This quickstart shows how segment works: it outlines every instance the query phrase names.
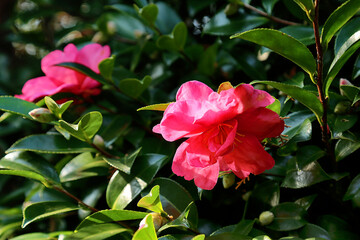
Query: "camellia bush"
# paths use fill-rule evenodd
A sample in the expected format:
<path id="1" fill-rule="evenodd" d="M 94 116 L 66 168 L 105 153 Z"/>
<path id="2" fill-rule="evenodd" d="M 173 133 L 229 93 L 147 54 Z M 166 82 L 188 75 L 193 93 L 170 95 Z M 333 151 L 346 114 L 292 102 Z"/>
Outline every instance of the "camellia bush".
<path id="1" fill-rule="evenodd" d="M 78 0 L 0 0 L 0 11 L 0 239 L 27 240 L 125 239 L 142 240 L 269 240 L 273 239 L 360 240 L 360 171 L 359 164 L 360 132 L 358 117 L 360 101 L 360 60 L 358 53 L 360 45 L 360 0 L 159 0 Z"/>

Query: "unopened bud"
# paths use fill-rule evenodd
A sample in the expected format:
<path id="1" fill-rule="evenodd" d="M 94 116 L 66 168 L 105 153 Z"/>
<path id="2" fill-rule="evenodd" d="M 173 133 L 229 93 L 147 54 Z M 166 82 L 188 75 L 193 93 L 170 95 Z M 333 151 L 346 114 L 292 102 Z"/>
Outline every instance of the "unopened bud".
<path id="1" fill-rule="evenodd" d="M 225 189 L 229 188 L 234 185 L 235 181 L 235 175 L 232 173 L 228 174 L 227 174 L 223 176 L 222 180 L 223 186 Z"/>
<path id="2" fill-rule="evenodd" d="M 156 213 L 155 212 L 151 213 L 149 214 L 151 214 L 154 225 L 156 232 L 161 227 L 167 223 L 169 221 L 166 218 L 162 217 L 160 213 Z M 145 219 L 147 218 L 142 219 L 142 220 L 139 225 L 139 229 L 143 228 L 145 224 Z"/>
<path id="3" fill-rule="evenodd" d="M 337 104 L 334 109 L 334 113 L 339 114 L 345 114 L 350 110 L 351 104 L 349 101 L 342 101 L 338 103 Z"/>
<path id="4" fill-rule="evenodd" d="M 339 82 L 340 90 L 340 94 L 343 96 L 345 96 L 345 92 L 341 89 L 341 86 L 353 86 L 353 84 L 351 82 L 344 78 L 341 78 Z"/>
<path id="5" fill-rule="evenodd" d="M 93 144 L 100 148 L 103 148 L 101 149 L 105 148 L 105 145 L 104 140 L 101 136 L 96 134 L 94 137 L 93 142 Z"/>
<path id="6" fill-rule="evenodd" d="M 253 192 L 250 191 L 246 192 L 246 193 L 242 195 L 242 199 L 245 201 L 248 201 L 252 193 Z"/>
<path id="7" fill-rule="evenodd" d="M 224 10 L 224 13 L 227 15 L 225 16 L 230 16 L 234 14 L 238 11 L 239 7 L 240 6 L 236 3 L 231 3 L 227 4 Z"/>
<path id="8" fill-rule="evenodd" d="M 267 225 L 273 222 L 274 218 L 274 214 L 270 211 L 265 211 L 260 214 L 259 219 L 260 224 L 264 226 L 265 225 Z"/>
<path id="9" fill-rule="evenodd" d="M 105 36 L 103 32 L 98 32 L 93 36 L 92 41 L 92 42 L 101 43 L 105 42 L 107 41 L 107 37 Z"/>
<path id="10" fill-rule="evenodd" d="M 48 123 L 56 119 L 56 117 L 51 113 L 49 109 L 45 108 L 36 108 L 29 112 L 29 115 L 35 120 L 42 123 Z"/>
<path id="11" fill-rule="evenodd" d="M 116 33 L 116 25 L 114 21 L 108 21 L 106 25 L 107 27 L 107 33 L 110 35 L 112 35 Z"/>

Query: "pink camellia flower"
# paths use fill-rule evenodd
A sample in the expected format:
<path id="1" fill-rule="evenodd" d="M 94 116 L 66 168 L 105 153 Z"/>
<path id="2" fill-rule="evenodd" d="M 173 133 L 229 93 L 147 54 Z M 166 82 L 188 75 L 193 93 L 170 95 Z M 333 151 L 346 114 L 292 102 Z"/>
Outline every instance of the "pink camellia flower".
<path id="1" fill-rule="evenodd" d="M 280 119 L 279 115 L 265 107 L 274 102 L 274 98 L 266 92 L 254 89 L 251 85 L 243 84 L 237 87 L 224 90 L 219 93 L 215 92 L 206 85 L 197 81 L 191 81 L 182 85 L 176 94 L 176 101 L 168 106 L 160 123 L 153 128 L 153 132 L 160 133 L 168 141 L 174 141 L 183 137 L 189 138 L 180 145 L 176 152 L 173 160 L 172 169 L 174 173 L 188 180 L 194 179 L 196 185 L 202 189 L 209 190 L 215 186 L 219 175 L 219 171 L 231 171 L 243 180 L 251 173 L 257 175 L 274 166 L 274 160 L 263 148 L 261 141 L 266 138 L 279 136 L 284 129 L 284 122 Z"/>
<path id="2" fill-rule="evenodd" d="M 94 72 L 99 73 L 98 64 L 104 59 L 110 56 L 110 50 L 109 46 L 102 46 L 96 43 L 95 43 L 84 46 L 80 51 L 72 44 L 68 44 L 64 49 L 64 51 L 56 50 L 50 53 L 43 58 L 41 62 L 42 71 L 46 74 L 43 76 L 28 80 L 23 87 L 21 95 L 16 95 L 14 96 L 29 101 L 33 101 L 41 97 L 55 94 L 61 92 L 69 92 L 74 94 L 83 96 L 96 95 L 100 93 L 100 89 L 98 89 L 100 83 L 93 79 L 79 72 L 64 67 L 56 66 L 54 65 L 64 62 L 72 62 L 84 65 L 93 70 Z"/>

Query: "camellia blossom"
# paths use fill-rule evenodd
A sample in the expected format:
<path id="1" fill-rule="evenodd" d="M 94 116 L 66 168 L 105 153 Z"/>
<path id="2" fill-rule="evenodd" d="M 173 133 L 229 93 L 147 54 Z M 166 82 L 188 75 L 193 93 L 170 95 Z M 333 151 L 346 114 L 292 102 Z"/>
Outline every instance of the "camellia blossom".
<path id="1" fill-rule="evenodd" d="M 178 147 L 173 160 L 172 169 L 175 174 L 189 180 L 194 179 L 195 184 L 202 189 L 209 190 L 215 186 L 220 171 L 231 171 L 241 179 L 248 177 L 250 173 L 257 175 L 273 167 L 275 163 L 270 154 L 265 151 L 261 143 L 263 139 L 279 136 L 284 129 L 284 122 L 280 118 L 278 114 L 266 107 L 274 102 L 274 98 L 265 91 L 257 90 L 247 83 L 217 93 L 203 83 L 196 81 L 191 81 L 183 84 L 178 91 L 176 97 L 176 102 L 169 104 L 160 123 L 153 128 L 153 132 L 160 133 L 168 141 L 174 141 L 183 137 L 189 138 Z"/>
<path id="2" fill-rule="evenodd" d="M 96 95 L 100 93 L 100 88 L 99 90 L 100 83 L 84 74 L 78 72 L 74 70 L 54 65 L 65 62 L 72 62 L 84 65 L 99 74 L 98 64 L 104 59 L 110 57 L 110 50 L 109 46 L 102 46 L 96 43 L 93 43 L 85 46 L 79 51 L 74 44 L 68 44 L 64 49 L 64 51 L 56 50 L 50 53 L 43 58 L 41 62 L 42 71 L 46 74 L 43 76 L 28 80 L 23 87 L 21 95 L 16 95 L 14 96 L 29 101 L 33 101 L 41 97 L 55 94 L 61 92 L 69 92 L 74 94 L 83 96 Z"/>

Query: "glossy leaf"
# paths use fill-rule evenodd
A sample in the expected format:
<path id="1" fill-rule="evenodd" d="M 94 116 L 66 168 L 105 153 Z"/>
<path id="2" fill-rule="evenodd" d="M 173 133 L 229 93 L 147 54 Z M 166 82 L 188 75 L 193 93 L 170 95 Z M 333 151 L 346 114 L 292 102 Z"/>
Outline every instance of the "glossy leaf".
<path id="1" fill-rule="evenodd" d="M 157 172 L 166 161 L 167 157 L 163 155 L 155 154 L 149 154 L 140 156 L 135 162 L 132 168 L 130 175 L 117 171 L 112 177 L 109 183 L 107 190 L 106 197 L 108 205 L 113 209 L 122 209 L 126 207 L 148 184 L 150 182 Z"/>
<path id="2" fill-rule="evenodd" d="M 105 143 L 105 147 L 110 148 L 112 144 L 122 137 L 126 134 L 130 125 L 131 125 L 132 119 L 129 115 L 115 115 L 117 116 L 113 116 L 112 121 L 106 125 L 106 127 L 101 133 L 101 135 Z"/>
<path id="3" fill-rule="evenodd" d="M 125 210 L 101 210 L 101 211 L 94 213 L 91 215 L 85 218 L 78 226 L 76 230 L 78 231 L 80 229 L 91 226 L 99 224 L 115 222 L 120 221 L 143 219 L 147 214 L 148 213 L 135 211 Z"/>
<path id="4" fill-rule="evenodd" d="M 235 233 L 237 233 L 241 235 L 249 235 L 249 234 L 251 231 L 255 222 L 255 220 L 241 220 L 235 227 L 233 231 Z"/>
<path id="5" fill-rule="evenodd" d="M 141 148 L 137 149 L 137 150 L 130 154 L 120 158 L 121 159 L 115 159 L 106 157 L 102 158 L 109 164 L 113 167 L 120 170 L 120 171 L 130 174 L 131 168 L 134 162 L 141 150 Z"/>
<path id="6" fill-rule="evenodd" d="M 160 1 L 156 3 L 157 6 L 159 11 L 158 16 L 156 20 L 156 25 L 159 29 L 162 34 L 167 34 L 171 33 L 174 28 L 178 23 L 182 21 L 177 11 L 176 11 L 168 4 Z"/>
<path id="7" fill-rule="evenodd" d="M 245 17 L 240 17 L 229 19 L 223 11 L 221 11 L 214 16 L 205 26 L 202 33 L 213 35 L 222 36 L 230 35 L 241 32 L 247 31 L 262 25 L 268 22 L 268 19 L 264 17 L 249 15 L 243 16 Z"/>
<path id="8" fill-rule="evenodd" d="M 14 143 L 10 148 L 6 150 L 6 153 L 9 153 L 17 151 L 30 151 L 44 153 L 62 154 L 67 153 L 80 153 L 86 151 L 96 151 L 87 144 L 76 139 L 72 138 L 70 140 L 66 140 L 63 136 L 56 134 L 39 134 L 37 135 L 31 135 L 21 139 Z"/>
<path id="9" fill-rule="evenodd" d="M 353 70 L 352 79 L 355 79 L 359 77 L 360 75 L 360 55 L 359 55 L 356 60 L 354 66 Z"/>
<path id="10" fill-rule="evenodd" d="M 148 214 L 145 218 L 145 225 L 140 229 L 136 231 L 132 239 L 133 240 L 142 240 L 146 239 L 151 240 L 156 240 L 158 239 L 156 233 L 154 225 L 151 214 Z"/>
<path id="11" fill-rule="evenodd" d="M 151 189 L 149 194 L 141 198 L 137 204 L 138 207 L 141 207 L 149 210 L 153 212 L 160 213 L 164 213 L 166 214 L 163 209 L 162 206 L 159 193 L 160 189 L 159 185 L 156 185 Z"/>
<path id="12" fill-rule="evenodd" d="M 312 77 L 316 70 L 316 63 L 314 58 L 312 54 L 306 46 L 294 38 L 286 34 L 276 30 L 270 29 L 255 29 L 249 31 L 233 35 L 230 37 L 231 39 L 238 38 L 246 40 L 268 48 L 290 60 L 302 68 Z"/>
<path id="13" fill-rule="evenodd" d="M 93 111 L 95 112 L 90 112 L 81 117 L 78 124 L 71 124 L 66 122 L 62 120 L 59 121 L 61 128 L 65 129 L 67 131 L 73 136 L 81 140 L 86 142 L 90 142 L 90 141 L 100 128 L 102 124 L 102 114 L 99 112 Z"/>
<path id="14" fill-rule="evenodd" d="M 33 222 L 58 214 L 65 213 L 71 211 L 78 210 L 79 208 L 78 206 L 73 204 L 73 203 L 57 201 L 48 201 L 46 202 L 39 202 L 31 204 L 25 207 L 23 211 L 23 215 L 24 217 L 22 225 L 23 229 L 25 227 L 29 224 Z"/>
<path id="15" fill-rule="evenodd" d="M 140 9 L 139 13 L 142 18 L 151 26 L 154 26 L 155 22 L 157 18 L 158 12 L 159 11 L 157 6 L 154 4 L 152 3 L 147 5 L 141 9 Z"/>
<path id="16" fill-rule="evenodd" d="M 275 217 L 272 223 L 266 226 L 266 228 L 267 228 L 278 231 L 289 231 L 293 230 L 298 229 L 304 226 L 307 222 L 305 218 L 307 215 L 306 211 L 300 206 L 294 203 L 288 202 L 284 203 L 282 203 L 275 207 L 271 209 L 271 212 L 273 212 Z"/>
<path id="17" fill-rule="evenodd" d="M 333 119 L 329 118 L 329 125 L 331 129 L 334 136 L 336 136 L 340 133 L 345 131 L 348 130 L 355 125 L 358 119 L 358 116 L 356 115 L 352 115 L 348 114 L 346 115 L 335 115 L 337 116 Z"/>
<path id="18" fill-rule="evenodd" d="M 343 198 L 344 202 L 345 201 L 352 199 L 358 194 L 360 193 L 360 174 L 358 174 L 351 182 Z"/>
<path id="19" fill-rule="evenodd" d="M 318 238 L 324 240 L 332 240 L 332 239 L 328 232 L 324 229 L 319 226 L 313 224 L 307 223 L 301 230 L 299 236 L 305 239 L 306 238 Z"/>
<path id="20" fill-rule="evenodd" d="M 360 148 L 360 142 L 357 140 L 341 139 L 336 143 L 335 148 L 335 156 L 337 161 L 343 160 L 346 157 Z"/>
<path id="21" fill-rule="evenodd" d="M 289 35 L 295 38 L 305 45 L 307 46 L 315 43 L 314 31 L 312 27 L 308 26 L 297 25 L 293 26 L 288 26 L 280 29 L 280 31 Z"/>
<path id="22" fill-rule="evenodd" d="M 182 51 L 184 48 L 187 38 L 187 33 L 188 35 L 186 24 L 183 22 L 179 22 L 174 28 L 171 34 L 169 35 L 164 35 L 160 36 L 156 42 L 156 44 L 160 49 L 164 49 L 170 51 Z"/>
<path id="23" fill-rule="evenodd" d="M 146 110 L 161 111 L 165 111 L 167 107 L 172 103 L 170 102 L 171 103 L 156 104 L 150 105 L 137 109 L 137 111 Z"/>
<path id="24" fill-rule="evenodd" d="M 293 157 L 289 162 L 285 179 L 283 180 L 282 187 L 286 187 L 296 189 L 306 187 L 324 181 L 331 179 L 316 161 L 310 163 L 300 168 L 297 163 L 297 159 Z"/>
<path id="25" fill-rule="evenodd" d="M 36 104 L 17 98 L 10 96 L 0 96 L 0 110 L 3 111 L 19 115 L 28 119 L 33 120 L 33 119 L 28 113 L 33 110 L 37 108 L 39 108 Z"/>
<path id="26" fill-rule="evenodd" d="M 50 163 L 40 156 L 35 154 L 30 153 L 20 151 L 22 152 L 16 152 L 10 153 L 3 157 L 0 161 L 0 174 L 5 174 L 21 176 L 37 180 L 41 182 L 46 186 L 50 186 L 53 184 L 59 184 L 60 182 L 59 177 L 56 171 Z"/>
<path id="27" fill-rule="evenodd" d="M 329 17 L 326 21 L 323 27 L 321 35 L 321 43 L 326 50 L 328 44 L 337 31 L 341 29 L 344 24 L 352 17 L 357 13 L 360 8 L 360 2 L 356 0 L 348 0 L 335 10 Z"/>
<path id="28" fill-rule="evenodd" d="M 114 69 L 115 61 L 115 57 L 114 55 L 101 61 L 98 66 L 100 73 L 106 80 L 111 81 L 112 81 L 112 74 Z"/>
<path id="29" fill-rule="evenodd" d="M 311 121 L 314 117 L 314 116 L 311 112 L 307 111 L 299 111 L 301 112 L 296 112 L 292 113 L 287 116 L 288 118 L 284 120 L 286 125 L 290 126 L 289 127 L 284 129 L 283 134 L 288 136 L 286 138 L 290 140 L 296 136 L 300 134 L 303 134 L 305 132 L 302 130 L 307 130 L 306 133 L 307 131 L 310 135 L 311 137 Z M 310 126 L 310 131 L 309 133 L 309 128 L 306 128 L 306 126 Z M 305 122 L 310 122 L 310 125 Z M 299 140 L 299 139 L 300 138 L 296 139 Z"/>
<path id="30" fill-rule="evenodd" d="M 135 78 L 128 78 L 121 80 L 118 86 L 121 91 L 123 91 L 123 93 L 129 96 L 134 98 L 138 98 L 148 87 L 150 84 L 152 80 L 153 79 L 149 76 L 145 76 L 142 80 L 139 80 Z"/>
<path id="31" fill-rule="evenodd" d="M 298 150 L 296 154 L 297 162 L 298 164 L 300 169 L 304 167 L 310 163 L 315 161 L 326 155 L 326 152 L 319 147 L 314 145 L 308 145 L 300 148 Z"/>
<path id="32" fill-rule="evenodd" d="M 76 71 L 90 77 L 91 78 L 101 83 L 102 84 L 106 84 L 106 81 L 102 75 L 96 73 L 91 69 L 81 64 L 73 62 L 65 62 L 57 64 L 56 65 L 56 66 L 65 67 Z"/>
<path id="33" fill-rule="evenodd" d="M 112 237 L 116 239 L 130 239 L 131 237 L 131 233 L 130 235 L 131 230 L 127 229 L 116 223 L 106 223 L 104 224 L 97 224 L 96 227 L 92 226 L 88 226 L 80 229 L 71 235 L 68 236 L 63 239 L 66 240 L 102 240 L 109 239 Z"/>
<path id="34" fill-rule="evenodd" d="M 274 5 L 279 1 L 277 0 L 262 0 L 262 5 L 267 13 L 271 15 Z"/>
<path id="35" fill-rule="evenodd" d="M 318 98 L 314 93 L 309 91 L 305 89 L 300 88 L 296 86 L 286 84 L 277 82 L 269 81 L 253 81 L 252 84 L 256 83 L 260 83 L 267 84 L 283 92 L 297 100 L 304 105 L 309 109 L 314 112 L 320 123 L 320 121 L 323 112 L 322 106 Z"/>
<path id="36" fill-rule="evenodd" d="M 342 85 L 341 84 L 340 89 L 344 94 L 352 103 L 352 105 L 356 103 L 360 98 L 359 94 L 360 92 L 360 88 L 352 85 Z"/>
<path id="37" fill-rule="evenodd" d="M 93 158 L 91 153 L 86 152 L 77 156 L 67 163 L 62 169 L 59 175 L 60 175 L 61 182 L 67 182 L 85 178 L 95 176 L 100 176 L 108 174 L 108 166 L 105 161 L 99 158 Z"/>
<path id="38" fill-rule="evenodd" d="M 292 0 L 299 5 L 301 9 L 305 12 L 308 17 L 310 21 L 313 21 L 315 13 L 314 4 L 312 0 Z"/>
<path id="39" fill-rule="evenodd" d="M 62 114 L 66 111 L 73 101 L 74 100 L 71 100 L 59 105 L 50 97 L 46 96 L 44 99 L 46 105 L 51 112 L 52 113 L 59 119 L 62 119 Z"/>
<path id="40" fill-rule="evenodd" d="M 163 226 L 158 230 L 160 232 L 170 228 L 176 228 L 181 229 L 186 231 L 186 229 L 191 229 L 195 230 L 196 228 L 197 227 L 193 225 L 191 221 L 189 221 L 190 212 L 195 211 L 196 207 L 194 203 L 192 201 L 180 215 L 179 217 Z"/>

